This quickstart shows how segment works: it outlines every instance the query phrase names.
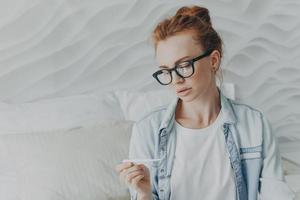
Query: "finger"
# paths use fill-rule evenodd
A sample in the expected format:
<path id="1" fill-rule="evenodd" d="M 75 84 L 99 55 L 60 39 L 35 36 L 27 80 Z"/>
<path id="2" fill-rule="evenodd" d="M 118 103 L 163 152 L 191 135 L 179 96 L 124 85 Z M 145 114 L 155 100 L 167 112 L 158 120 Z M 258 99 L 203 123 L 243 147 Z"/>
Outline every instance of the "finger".
<path id="1" fill-rule="evenodd" d="M 123 168 L 120 172 L 119 176 L 119 180 L 122 182 L 127 182 L 129 174 L 130 174 L 137 172 L 143 172 L 144 174 L 144 167 L 141 165 L 135 165 L 129 168 Z M 136 174 L 132 175 L 134 176 Z M 132 177 L 131 175 L 130 178 Z"/>
<path id="2" fill-rule="evenodd" d="M 139 170 L 137 171 L 136 171 L 126 175 L 126 180 L 128 183 L 132 183 L 132 180 L 136 177 L 140 175 L 143 175 L 144 177 L 144 171 L 143 170 Z"/>
<path id="3" fill-rule="evenodd" d="M 120 164 L 115 167 L 115 170 L 119 173 L 123 170 L 129 168 L 133 166 L 133 163 L 131 162 L 127 162 Z"/>
<path id="4" fill-rule="evenodd" d="M 125 169 L 121 171 L 119 175 L 119 179 L 123 182 L 127 180 L 125 180 L 127 176 L 127 169 Z"/>
<path id="5" fill-rule="evenodd" d="M 122 170 L 130 167 L 133 166 L 133 163 L 129 162 L 124 162 L 126 163 L 122 163 L 116 166 L 116 171 L 119 172 Z"/>
<path id="6" fill-rule="evenodd" d="M 135 171 L 142 170 L 144 170 L 144 167 L 141 165 L 135 165 L 131 167 L 125 170 L 127 170 L 127 173 L 131 173 Z"/>
<path id="7" fill-rule="evenodd" d="M 141 169 L 144 169 L 142 170 L 146 171 L 147 167 L 143 164 L 140 165 Z"/>
<path id="8" fill-rule="evenodd" d="M 134 176 L 137 173 L 144 172 L 143 170 L 138 168 L 134 166 L 135 167 L 130 167 L 132 168 L 122 170 L 119 175 L 119 179 L 124 182 L 124 181 L 126 182 L 130 174 L 130 177 Z"/>
<path id="9" fill-rule="evenodd" d="M 140 179 L 141 181 L 144 177 L 144 175 L 139 175 L 135 177 L 131 180 L 132 185 L 136 185 L 135 186 L 139 183 Z"/>
<path id="10" fill-rule="evenodd" d="M 143 165 L 142 166 L 142 167 L 145 172 L 146 173 L 150 173 L 149 170 L 149 168 L 147 166 Z"/>

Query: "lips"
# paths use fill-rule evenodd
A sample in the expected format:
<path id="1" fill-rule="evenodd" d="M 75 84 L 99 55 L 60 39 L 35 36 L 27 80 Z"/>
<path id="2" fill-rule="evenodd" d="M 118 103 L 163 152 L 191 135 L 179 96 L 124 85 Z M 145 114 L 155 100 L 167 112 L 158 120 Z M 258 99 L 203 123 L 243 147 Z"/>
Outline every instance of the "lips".
<path id="1" fill-rule="evenodd" d="M 177 93 L 179 93 L 189 89 L 192 89 L 190 88 L 184 88 L 176 90 Z"/>

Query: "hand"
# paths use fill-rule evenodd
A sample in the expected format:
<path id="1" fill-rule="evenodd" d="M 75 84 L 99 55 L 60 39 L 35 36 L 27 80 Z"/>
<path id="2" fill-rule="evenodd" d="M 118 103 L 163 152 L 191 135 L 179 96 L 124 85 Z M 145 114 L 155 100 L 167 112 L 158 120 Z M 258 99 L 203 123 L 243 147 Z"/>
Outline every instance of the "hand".
<path id="1" fill-rule="evenodd" d="M 135 164 L 131 162 L 126 162 L 116 166 L 116 170 L 119 174 L 120 181 L 125 183 L 128 186 L 130 186 L 135 189 L 139 196 L 146 196 L 152 193 L 151 188 L 150 173 L 148 168 L 143 164 Z"/>

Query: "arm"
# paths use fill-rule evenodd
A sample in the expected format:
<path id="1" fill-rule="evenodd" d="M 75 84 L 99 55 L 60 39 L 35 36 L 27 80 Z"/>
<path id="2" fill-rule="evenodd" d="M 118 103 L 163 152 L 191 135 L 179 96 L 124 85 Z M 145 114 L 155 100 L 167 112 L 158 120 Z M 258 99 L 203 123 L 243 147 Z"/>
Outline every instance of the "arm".
<path id="1" fill-rule="evenodd" d="M 149 144 L 149 143 L 151 139 L 150 139 L 144 135 L 142 135 L 142 132 L 138 129 L 138 125 L 135 123 L 132 130 L 132 134 L 130 142 L 129 153 L 129 159 L 146 158 L 151 158 L 153 157 L 154 147 L 154 143 L 153 145 Z M 131 197 L 131 200 L 149 200 L 157 200 L 159 199 L 154 186 L 152 182 L 153 180 L 154 171 L 152 170 L 151 166 L 147 166 L 150 172 L 151 181 L 152 185 L 152 193 L 150 190 L 150 193 L 146 195 L 141 195 L 136 192 L 133 188 L 129 188 L 130 193 Z"/>
<path id="2" fill-rule="evenodd" d="M 283 171 L 282 169 L 280 153 L 278 147 L 278 143 L 276 137 L 272 133 L 271 127 L 269 123 L 265 117 L 262 115 L 263 131 L 263 165 L 260 178 L 260 186 L 259 191 L 260 195 L 260 199 L 265 200 L 291 200 L 295 199 L 295 195 L 288 186 L 284 177 Z"/>

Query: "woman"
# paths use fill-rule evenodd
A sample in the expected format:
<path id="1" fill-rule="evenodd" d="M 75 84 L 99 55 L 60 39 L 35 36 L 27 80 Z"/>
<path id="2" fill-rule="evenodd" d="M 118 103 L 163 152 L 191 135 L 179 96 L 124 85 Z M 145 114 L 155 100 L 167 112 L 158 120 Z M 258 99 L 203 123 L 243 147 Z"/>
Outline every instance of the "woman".
<path id="1" fill-rule="evenodd" d="M 176 93 L 177 97 L 171 104 L 156 109 L 135 123 L 131 139 L 129 157 L 133 159 L 162 159 L 156 162 L 144 163 L 125 162 L 115 167 L 121 179 L 130 187 L 131 199 L 162 199 L 183 200 L 187 199 L 216 200 L 239 200 L 274 199 L 287 200 L 294 199 L 294 195 L 285 183 L 280 157 L 276 142 L 268 122 L 261 112 L 244 104 L 239 104 L 225 97 L 216 84 L 216 73 L 219 69 L 222 56 L 222 40 L 212 26 L 208 9 L 201 7 L 194 6 L 180 8 L 174 16 L 164 20 L 158 24 L 153 33 L 154 44 L 157 59 L 160 65 L 159 70 L 152 75 L 160 84 L 167 85 Z"/>

